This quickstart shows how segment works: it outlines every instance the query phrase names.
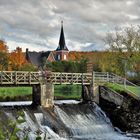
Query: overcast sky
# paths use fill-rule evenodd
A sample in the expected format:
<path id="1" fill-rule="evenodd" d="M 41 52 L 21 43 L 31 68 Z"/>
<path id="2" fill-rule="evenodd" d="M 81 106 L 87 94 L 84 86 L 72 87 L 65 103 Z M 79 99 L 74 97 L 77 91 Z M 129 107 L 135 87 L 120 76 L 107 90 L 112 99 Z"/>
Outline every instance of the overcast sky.
<path id="1" fill-rule="evenodd" d="M 140 22 L 140 0 L 0 0 L 0 38 L 5 39 L 9 47 L 9 50 L 13 50 L 18 46 L 22 47 L 23 51 L 28 47 L 32 51 L 42 51 L 53 50 L 57 48 L 59 39 L 60 32 L 61 20 L 63 20 L 64 24 L 64 29 L 67 47 L 72 51 L 73 50 L 79 51 L 80 50 L 88 51 L 93 50 L 102 50 L 106 48 L 104 44 L 103 40 L 107 32 L 114 30 L 114 27 L 122 27 L 132 25 L 138 25 Z"/>

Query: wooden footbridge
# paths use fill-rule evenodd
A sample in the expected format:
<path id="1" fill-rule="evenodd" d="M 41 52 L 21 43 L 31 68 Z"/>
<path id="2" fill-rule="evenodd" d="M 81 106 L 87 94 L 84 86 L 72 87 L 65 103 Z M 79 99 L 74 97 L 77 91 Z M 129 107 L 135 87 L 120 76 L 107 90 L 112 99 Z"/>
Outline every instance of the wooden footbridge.
<path id="1" fill-rule="evenodd" d="M 42 104 L 40 105 L 47 106 L 44 104 L 53 104 L 53 96 L 54 89 L 53 85 L 60 84 L 78 84 L 85 85 L 89 87 L 89 92 L 94 93 L 94 98 L 95 96 L 95 92 L 94 90 L 95 86 L 93 85 L 100 85 L 106 83 L 112 83 L 119 84 L 123 88 L 130 93 L 130 95 L 139 100 L 139 98 L 138 94 L 133 93 L 133 90 L 130 89 L 134 88 L 137 89 L 137 93 L 140 93 L 140 87 L 137 86 L 130 82 L 124 78 L 121 77 L 114 74 L 110 74 L 106 72 L 102 72 L 84 73 L 71 73 L 51 72 L 44 72 L 46 71 L 41 72 L 37 72 L 19 71 L 1 71 L 0 74 L 0 86 L 20 86 L 25 85 L 34 87 L 33 88 L 33 98 L 34 102 L 37 102 L 37 104 Z"/>
<path id="2" fill-rule="evenodd" d="M 33 101 L 32 101 L 34 105 L 40 105 L 46 107 L 48 107 L 53 106 L 54 94 L 54 85 L 57 84 L 77 84 L 88 85 L 88 88 L 92 82 L 92 74 L 86 73 L 69 73 L 51 72 L 44 72 L 46 71 L 38 72 L 19 71 L 1 71 L 0 74 L 0 84 L 1 88 L 3 86 L 32 86 L 32 93 Z"/>

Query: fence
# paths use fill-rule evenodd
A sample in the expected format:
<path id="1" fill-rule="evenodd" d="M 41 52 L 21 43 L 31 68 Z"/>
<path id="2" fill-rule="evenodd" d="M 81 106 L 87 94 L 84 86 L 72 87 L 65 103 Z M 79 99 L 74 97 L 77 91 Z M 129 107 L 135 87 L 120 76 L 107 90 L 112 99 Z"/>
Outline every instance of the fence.
<path id="1" fill-rule="evenodd" d="M 138 99 L 140 94 L 140 87 L 129 81 L 127 79 L 112 73 L 111 74 L 107 72 L 93 72 L 93 79 L 95 83 L 112 83 L 118 87 L 122 90 L 124 90 L 128 92 L 132 97 L 133 95 L 133 97 Z"/>

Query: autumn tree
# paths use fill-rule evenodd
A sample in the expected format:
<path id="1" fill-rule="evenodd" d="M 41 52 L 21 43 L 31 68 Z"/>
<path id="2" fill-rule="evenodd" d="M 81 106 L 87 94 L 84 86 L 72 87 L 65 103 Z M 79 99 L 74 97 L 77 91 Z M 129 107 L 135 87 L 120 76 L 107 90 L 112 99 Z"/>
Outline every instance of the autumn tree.
<path id="1" fill-rule="evenodd" d="M 15 51 L 14 49 L 14 51 L 10 53 L 10 59 L 11 65 L 13 70 L 20 70 L 21 66 L 23 66 L 26 62 L 25 54 L 22 52 L 22 48 L 18 47 L 17 47 Z"/>
<path id="2" fill-rule="evenodd" d="M 7 53 L 1 52 L 0 53 L 0 70 L 8 70 L 9 58 Z"/>
<path id="3" fill-rule="evenodd" d="M 0 41 L 0 52 L 7 53 L 8 53 L 8 48 L 5 41 L 1 40 Z"/>
<path id="4" fill-rule="evenodd" d="M 0 41 L 0 70 L 8 70 L 9 59 L 8 54 L 8 48 L 5 41 L 1 40 Z"/>

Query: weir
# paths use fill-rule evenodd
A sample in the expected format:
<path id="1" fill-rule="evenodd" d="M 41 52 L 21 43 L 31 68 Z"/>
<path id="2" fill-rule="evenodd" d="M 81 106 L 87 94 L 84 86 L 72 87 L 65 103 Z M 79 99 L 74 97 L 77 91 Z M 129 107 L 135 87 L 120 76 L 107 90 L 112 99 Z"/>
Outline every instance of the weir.
<path id="1" fill-rule="evenodd" d="M 48 139 L 55 140 L 102 140 L 136 140 L 133 135 L 129 134 L 128 136 L 117 131 L 117 129 L 114 129 L 109 119 L 103 111 L 94 103 L 80 104 L 76 103 L 62 104 L 58 102 L 51 110 L 49 107 L 49 109 L 38 106 L 35 110 L 32 110 L 28 107 L 23 107 L 22 110 L 24 112 L 24 116 L 20 116 L 17 114 L 19 114 L 18 110 L 11 108 L 4 108 L 0 110 L 0 119 L 4 121 L 1 122 L 3 127 L 7 130 L 11 128 L 9 124 L 9 120 L 14 121 L 22 118 L 25 122 L 18 124 L 19 131 L 17 132 L 19 140 L 20 139 L 24 139 L 27 135 L 29 140 L 35 140 L 39 134 L 42 140 L 50 140 Z M 6 135 L 7 140 L 8 136 Z M 5 125 L 6 122 L 6 127 Z"/>

